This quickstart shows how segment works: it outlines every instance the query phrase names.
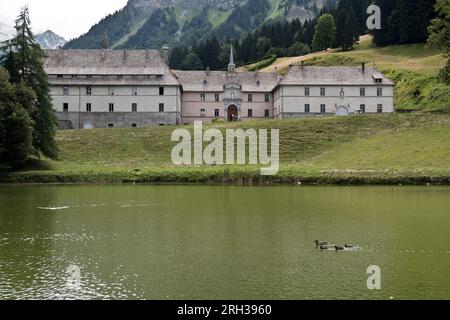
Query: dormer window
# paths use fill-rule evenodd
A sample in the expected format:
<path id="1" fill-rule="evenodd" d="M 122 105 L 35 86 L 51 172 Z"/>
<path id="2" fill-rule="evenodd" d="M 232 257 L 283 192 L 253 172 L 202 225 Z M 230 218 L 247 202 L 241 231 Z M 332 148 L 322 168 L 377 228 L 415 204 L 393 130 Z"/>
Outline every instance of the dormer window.
<path id="1" fill-rule="evenodd" d="M 381 74 L 375 73 L 377 74 L 373 74 L 373 78 L 376 84 L 377 83 L 381 83 L 383 82 L 383 78 Z"/>

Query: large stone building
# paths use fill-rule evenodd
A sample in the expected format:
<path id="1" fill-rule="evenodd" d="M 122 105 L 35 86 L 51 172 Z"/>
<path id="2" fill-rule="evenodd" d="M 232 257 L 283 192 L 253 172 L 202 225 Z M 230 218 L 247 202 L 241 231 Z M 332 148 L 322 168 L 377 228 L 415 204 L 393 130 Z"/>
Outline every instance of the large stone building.
<path id="1" fill-rule="evenodd" d="M 360 67 L 324 67 L 292 66 L 284 77 L 275 72 L 239 72 L 235 70 L 233 50 L 230 55 L 230 63 L 227 71 L 182 71 L 170 70 L 168 66 L 168 49 L 164 48 L 162 53 L 154 50 L 50 50 L 44 66 L 48 75 L 54 107 L 62 127 L 69 128 L 139 127 L 143 126 L 191 123 L 195 120 L 209 121 L 219 118 L 231 121 L 264 118 L 284 118 L 320 115 L 342 115 L 356 113 L 388 113 L 394 111 L 394 84 L 382 74 L 364 65 Z"/>

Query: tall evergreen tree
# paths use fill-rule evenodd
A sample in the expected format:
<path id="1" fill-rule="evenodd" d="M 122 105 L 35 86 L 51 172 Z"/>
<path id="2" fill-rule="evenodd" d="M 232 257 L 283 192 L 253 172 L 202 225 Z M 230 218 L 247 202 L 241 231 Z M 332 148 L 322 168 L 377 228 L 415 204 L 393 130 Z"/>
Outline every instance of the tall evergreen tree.
<path id="1" fill-rule="evenodd" d="M 429 37 L 428 42 L 432 45 L 442 49 L 448 58 L 447 65 L 441 72 L 441 78 L 446 82 L 450 84 L 450 0 L 438 0 L 436 6 L 436 18 L 432 20 L 430 27 L 428 29 L 429 33 Z"/>
<path id="2" fill-rule="evenodd" d="M 6 166 L 15 168 L 23 165 L 32 151 L 32 121 L 29 115 L 29 109 L 31 109 L 35 96 L 33 91 L 29 88 L 22 84 L 13 85 L 9 81 L 9 75 L 7 71 L 0 67 L 0 167 Z"/>
<path id="3" fill-rule="evenodd" d="M 22 10 L 16 21 L 16 27 L 17 34 L 8 44 L 5 65 L 11 76 L 11 82 L 16 83 L 22 83 L 32 89 L 36 96 L 35 102 L 29 113 L 34 124 L 33 137 L 33 147 L 38 153 L 51 158 L 57 158 L 58 151 L 54 137 L 57 121 L 53 109 L 49 89 L 48 80 L 42 64 L 45 57 L 45 53 L 37 43 L 30 27 L 29 12 L 27 6 Z"/>
<path id="4" fill-rule="evenodd" d="M 313 50 L 317 51 L 324 50 L 334 46 L 336 34 L 336 29 L 333 16 L 330 14 L 325 14 L 319 18 L 315 30 L 315 34 L 313 40 Z"/>

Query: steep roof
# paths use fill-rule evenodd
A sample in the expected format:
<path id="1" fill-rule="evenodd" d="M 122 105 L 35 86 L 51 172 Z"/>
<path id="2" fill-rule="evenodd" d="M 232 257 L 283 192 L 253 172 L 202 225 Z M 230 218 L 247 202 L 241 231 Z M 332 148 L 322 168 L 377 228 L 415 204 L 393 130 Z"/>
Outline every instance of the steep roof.
<path id="1" fill-rule="evenodd" d="M 393 85 L 394 83 L 383 75 L 383 74 L 372 68 L 366 67 L 364 70 L 360 67 L 333 67 L 311 66 L 292 66 L 289 70 L 285 77 L 281 80 L 280 85 Z M 380 83 L 376 83 L 374 78 L 379 78 L 383 81 Z"/>
<path id="2" fill-rule="evenodd" d="M 168 66 L 164 61 L 159 51 L 155 50 L 86 50 L 72 49 L 70 50 L 46 50 L 47 57 L 44 63 L 45 72 L 49 75 L 85 75 L 100 76 L 104 75 L 125 76 L 162 76 L 162 79 L 157 79 L 159 84 L 170 84 L 177 85 L 177 81 L 170 71 Z M 153 77 L 145 82 L 155 82 Z M 82 80 L 72 80 L 75 82 Z"/>
<path id="3" fill-rule="evenodd" d="M 175 75 L 182 86 L 184 91 L 205 92 L 220 92 L 224 90 L 224 86 L 231 84 L 239 84 L 244 92 L 271 92 L 278 85 L 279 79 L 278 73 L 274 72 L 235 72 L 231 74 L 225 71 L 172 71 Z"/>

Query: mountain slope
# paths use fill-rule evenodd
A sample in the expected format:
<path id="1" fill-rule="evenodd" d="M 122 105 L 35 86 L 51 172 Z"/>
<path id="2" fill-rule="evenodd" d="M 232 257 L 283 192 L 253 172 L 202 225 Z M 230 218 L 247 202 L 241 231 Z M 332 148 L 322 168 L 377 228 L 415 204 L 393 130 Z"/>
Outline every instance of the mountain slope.
<path id="1" fill-rule="evenodd" d="M 67 41 L 62 37 L 50 30 L 49 30 L 37 35 L 36 38 L 37 43 L 44 49 L 56 49 L 63 46 Z"/>
<path id="2" fill-rule="evenodd" d="M 314 17 L 326 3 L 336 3 L 337 0 L 129 0 L 124 8 L 104 18 L 84 35 L 67 43 L 65 48 L 102 48 L 104 32 L 108 34 L 110 42 L 112 48 L 148 48 L 159 49 L 162 45 L 179 46 L 189 46 L 195 41 L 200 41 L 215 34 L 221 40 L 229 38 L 239 39 L 247 32 L 252 31 L 270 20 L 299 18 L 305 20 Z"/>

